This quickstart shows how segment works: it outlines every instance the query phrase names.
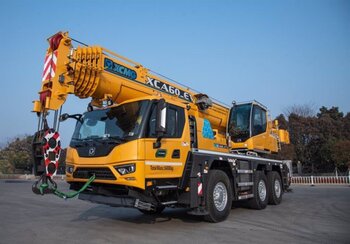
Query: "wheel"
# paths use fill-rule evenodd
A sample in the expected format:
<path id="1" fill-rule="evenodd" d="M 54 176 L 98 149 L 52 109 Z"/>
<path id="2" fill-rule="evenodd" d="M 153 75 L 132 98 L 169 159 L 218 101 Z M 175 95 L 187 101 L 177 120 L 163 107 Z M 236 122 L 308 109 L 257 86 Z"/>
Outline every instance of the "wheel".
<path id="1" fill-rule="evenodd" d="M 254 197 L 248 201 L 249 206 L 254 209 L 258 209 L 258 210 L 266 208 L 268 201 L 268 197 L 267 180 L 265 175 L 263 171 L 256 171 L 255 173 L 253 190 L 254 188 Z"/>
<path id="2" fill-rule="evenodd" d="M 204 216 L 204 220 L 211 222 L 219 222 L 225 220 L 230 213 L 231 208 L 232 204 L 232 190 L 230 181 L 227 175 L 223 171 L 219 170 L 210 170 L 208 174 L 208 181 L 207 188 L 205 193 L 206 209 L 208 211 L 208 215 Z"/>
<path id="3" fill-rule="evenodd" d="M 267 174 L 268 186 L 268 203 L 272 205 L 277 205 L 281 203 L 282 199 L 283 191 L 282 187 L 282 183 L 281 178 L 278 172 L 274 171 L 272 171 Z"/>
<path id="4" fill-rule="evenodd" d="M 158 206 L 153 210 L 149 210 L 137 209 L 142 213 L 148 215 L 156 215 L 161 213 L 165 208 L 165 206 L 160 205 Z"/>

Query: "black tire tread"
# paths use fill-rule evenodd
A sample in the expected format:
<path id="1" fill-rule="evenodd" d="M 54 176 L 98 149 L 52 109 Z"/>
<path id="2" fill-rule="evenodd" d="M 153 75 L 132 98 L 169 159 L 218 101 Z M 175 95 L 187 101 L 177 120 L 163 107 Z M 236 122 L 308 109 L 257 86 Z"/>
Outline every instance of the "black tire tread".
<path id="1" fill-rule="evenodd" d="M 275 205 L 281 204 L 283 192 L 283 188 L 281 178 L 278 172 L 274 171 L 270 171 L 269 173 L 268 171 L 267 177 L 268 183 L 267 181 L 268 193 L 268 204 Z M 276 178 L 279 180 L 281 188 L 281 194 L 279 198 L 276 196 L 274 188 L 274 182 Z"/>
<path id="2" fill-rule="evenodd" d="M 208 215 L 204 216 L 204 219 L 209 222 L 216 223 L 222 221 L 226 219 L 230 213 L 232 204 L 232 189 L 230 181 L 226 173 L 220 170 L 210 170 L 208 174 L 208 180 L 207 191 L 205 192 L 207 211 L 208 211 Z M 214 204 L 213 197 L 213 193 L 214 187 L 218 181 L 222 181 L 225 185 L 227 189 L 228 195 L 227 205 L 225 209 L 221 212 L 217 211 Z"/>
<path id="3" fill-rule="evenodd" d="M 260 210 L 266 208 L 268 201 L 268 194 L 269 194 L 268 190 L 268 186 L 266 177 L 263 171 L 256 171 L 255 173 L 253 189 L 254 189 L 254 196 L 252 199 L 248 200 L 248 204 L 250 208 Z M 261 178 L 262 179 L 266 182 L 265 183 L 267 191 L 267 195 L 264 202 L 261 201 L 259 197 L 258 188 L 258 184 Z"/>

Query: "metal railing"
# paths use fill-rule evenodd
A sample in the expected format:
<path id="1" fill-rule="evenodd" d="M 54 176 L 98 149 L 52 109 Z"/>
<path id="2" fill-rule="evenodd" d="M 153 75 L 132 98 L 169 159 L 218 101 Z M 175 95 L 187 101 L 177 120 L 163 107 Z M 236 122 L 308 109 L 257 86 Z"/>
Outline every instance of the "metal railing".
<path id="1" fill-rule="evenodd" d="M 348 176 L 295 176 L 291 177 L 291 183 L 294 184 L 314 185 L 330 184 L 341 185 L 350 184 L 350 175 Z"/>

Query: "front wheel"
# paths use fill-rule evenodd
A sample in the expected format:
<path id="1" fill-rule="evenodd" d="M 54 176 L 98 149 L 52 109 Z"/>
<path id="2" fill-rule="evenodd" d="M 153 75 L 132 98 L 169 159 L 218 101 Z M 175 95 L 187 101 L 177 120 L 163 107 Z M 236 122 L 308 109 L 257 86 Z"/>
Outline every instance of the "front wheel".
<path id="1" fill-rule="evenodd" d="M 258 210 L 266 208 L 268 201 L 268 197 L 267 180 L 265 175 L 263 171 L 256 171 L 255 173 L 253 190 L 254 188 L 254 197 L 248 201 L 249 206 L 254 209 L 258 209 Z"/>
<path id="2" fill-rule="evenodd" d="M 225 220 L 230 213 L 231 208 L 232 204 L 232 190 L 230 181 L 226 173 L 220 170 L 210 170 L 208 174 L 208 180 L 207 189 L 205 193 L 206 203 L 208 214 L 204 217 L 206 221 L 213 222 L 219 222 Z"/>

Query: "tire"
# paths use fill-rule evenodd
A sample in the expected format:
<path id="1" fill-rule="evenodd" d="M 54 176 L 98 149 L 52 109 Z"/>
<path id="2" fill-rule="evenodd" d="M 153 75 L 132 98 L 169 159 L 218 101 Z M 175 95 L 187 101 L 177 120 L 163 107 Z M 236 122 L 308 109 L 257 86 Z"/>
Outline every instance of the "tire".
<path id="1" fill-rule="evenodd" d="M 268 172 L 267 176 L 268 184 L 268 204 L 275 205 L 277 205 L 281 203 L 282 199 L 283 191 L 281 178 L 278 172 L 274 171 L 270 171 L 272 172 Z"/>
<path id="2" fill-rule="evenodd" d="M 267 179 L 263 171 L 256 171 L 255 173 L 253 189 L 254 189 L 254 197 L 248 201 L 249 206 L 250 208 L 260 210 L 266 208 L 266 207 L 268 203 L 268 188 Z"/>
<path id="3" fill-rule="evenodd" d="M 210 170 L 208 174 L 208 181 L 207 188 L 205 193 L 206 209 L 208 211 L 208 215 L 204 216 L 204 220 L 215 223 L 222 221 L 226 219 L 230 213 L 232 204 L 232 189 L 230 181 L 227 175 L 223 171 L 219 170 Z"/>
<path id="4" fill-rule="evenodd" d="M 162 212 L 165 208 L 165 206 L 160 205 L 158 206 L 157 206 L 155 210 L 149 210 L 137 209 L 142 213 L 148 215 L 156 215 L 162 213 Z"/>

